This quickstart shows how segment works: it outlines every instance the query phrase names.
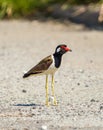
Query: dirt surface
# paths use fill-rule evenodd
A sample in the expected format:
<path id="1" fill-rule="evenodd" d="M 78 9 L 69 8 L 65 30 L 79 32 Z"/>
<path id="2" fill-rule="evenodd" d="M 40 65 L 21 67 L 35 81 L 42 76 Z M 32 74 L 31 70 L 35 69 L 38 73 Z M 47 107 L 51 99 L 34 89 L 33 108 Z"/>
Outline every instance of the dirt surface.
<path id="1" fill-rule="evenodd" d="M 50 21 L 46 22 L 30 21 L 32 22 L 24 21 L 2 21 L 0 24 L 0 130 L 41 130 L 45 127 L 47 127 L 47 130 L 103 130 L 103 32 L 101 31 L 91 30 L 85 29 L 83 25 L 67 24 L 69 25 Z M 68 53 L 63 56 L 62 64 L 60 69 L 55 75 L 55 91 L 58 102 L 58 106 L 51 106 L 49 107 L 45 106 L 45 76 L 32 77 L 25 79 L 22 78 L 24 72 L 32 67 L 41 59 L 48 55 L 53 53 L 57 44 L 65 43 L 73 50 L 72 53 Z"/>

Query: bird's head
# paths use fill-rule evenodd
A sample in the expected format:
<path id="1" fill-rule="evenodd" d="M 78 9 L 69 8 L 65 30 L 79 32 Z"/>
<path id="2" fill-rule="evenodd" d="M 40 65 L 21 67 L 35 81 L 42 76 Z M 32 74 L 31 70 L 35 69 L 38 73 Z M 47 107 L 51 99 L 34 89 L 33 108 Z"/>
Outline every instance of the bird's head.
<path id="1" fill-rule="evenodd" d="M 55 53 L 58 54 L 62 55 L 67 52 L 70 51 L 71 53 L 72 50 L 71 49 L 66 46 L 68 45 L 62 44 L 60 46 L 59 44 L 56 48 Z"/>

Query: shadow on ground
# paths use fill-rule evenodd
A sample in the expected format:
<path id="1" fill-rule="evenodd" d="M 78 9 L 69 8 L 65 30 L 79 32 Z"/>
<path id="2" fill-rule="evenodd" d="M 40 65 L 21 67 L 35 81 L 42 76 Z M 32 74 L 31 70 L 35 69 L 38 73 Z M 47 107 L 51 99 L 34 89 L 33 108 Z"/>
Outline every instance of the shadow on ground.
<path id="1" fill-rule="evenodd" d="M 79 24 L 83 24 L 86 28 L 92 30 L 90 29 L 98 30 L 102 31 L 103 29 L 103 23 L 99 23 L 98 20 L 99 13 L 100 9 L 100 5 L 93 5 L 89 6 L 85 5 L 81 6 L 76 6 L 70 7 L 66 9 L 61 6 L 63 5 L 57 5 L 55 6 L 51 9 L 53 10 L 43 15 L 40 15 L 40 13 L 38 18 L 38 15 L 33 17 L 30 17 L 29 20 L 32 20 L 37 19 L 43 22 L 44 22 L 50 19 L 60 21 L 58 22 L 64 23 L 68 23 L 66 22 L 71 21 L 73 23 Z M 43 17 L 44 16 L 46 17 Z"/>
<path id="2" fill-rule="evenodd" d="M 38 104 L 15 104 L 12 106 L 42 106 L 44 105 Z"/>
<path id="3" fill-rule="evenodd" d="M 98 6 L 73 6 L 75 7 L 70 7 L 70 8 L 66 10 L 62 10 L 59 6 L 56 12 L 55 10 L 52 14 L 52 15 L 54 18 L 58 18 L 61 17 L 59 18 L 66 20 L 64 19 L 69 20 L 70 20 L 70 21 L 78 24 L 82 24 L 86 27 L 92 29 L 94 29 L 103 30 L 103 25 L 98 22 L 98 19 L 100 7 Z"/>

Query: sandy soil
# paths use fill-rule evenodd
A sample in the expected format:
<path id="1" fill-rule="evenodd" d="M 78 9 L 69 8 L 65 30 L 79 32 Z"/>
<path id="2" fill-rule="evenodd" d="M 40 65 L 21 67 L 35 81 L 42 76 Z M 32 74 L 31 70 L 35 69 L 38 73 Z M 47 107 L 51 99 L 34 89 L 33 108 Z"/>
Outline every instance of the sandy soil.
<path id="1" fill-rule="evenodd" d="M 2 21 L 0 24 L 0 130 L 40 130 L 43 125 L 47 126 L 47 130 L 103 130 L 103 31 L 90 30 L 84 29 L 84 25 L 76 25 L 72 24 L 64 25 L 62 23 L 52 22 L 50 21 L 46 22 L 30 21 L 32 22 L 24 21 Z M 22 78 L 24 71 L 26 71 L 36 64 L 38 61 L 48 55 L 53 53 L 56 46 L 62 43 L 67 44 L 73 51 L 72 53 L 68 53 L 64 55 L 61 67 L 55 75 L 55 91 L 58 102 L 58 106 L 45 107 L 45 76 L 33 77 L 26 79 Z"/>

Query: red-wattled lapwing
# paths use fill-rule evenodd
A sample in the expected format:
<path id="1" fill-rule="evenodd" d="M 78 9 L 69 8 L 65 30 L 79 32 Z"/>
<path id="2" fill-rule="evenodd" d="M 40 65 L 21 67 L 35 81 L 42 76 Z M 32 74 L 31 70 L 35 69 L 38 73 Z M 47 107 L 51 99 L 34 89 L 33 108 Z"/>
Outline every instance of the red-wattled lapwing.
<path id="1" fill-rule="evenodd" d="M 50 55 L 42 60 L 35 66 L 26 73 L 24 74 L 23 78 L 25 78 L 29 76 L 33 75 L 37 76 L 35 75 L 40 75 L 45 74 L 46 76 L 46 86 L 45 84 L 46 92 L 46 105 L 49 105 L 48 94 L 48 75 L 50 74 L 52 77 L 51 85 L 52 91 L 52 95 L 54 99 L 53 101 L 54 103 L 52 104 L 57 105 L 57 103 L 54 92 L 54 73 L 57 71 L 61 64 L 62 56 L 64 54 L 68 51 L 73 51 L 64 44 L 60 44 L 62 45 L 58 45 L 55 50 L 55 53 L 51 55 Z"/>

